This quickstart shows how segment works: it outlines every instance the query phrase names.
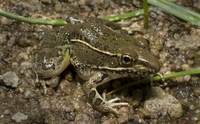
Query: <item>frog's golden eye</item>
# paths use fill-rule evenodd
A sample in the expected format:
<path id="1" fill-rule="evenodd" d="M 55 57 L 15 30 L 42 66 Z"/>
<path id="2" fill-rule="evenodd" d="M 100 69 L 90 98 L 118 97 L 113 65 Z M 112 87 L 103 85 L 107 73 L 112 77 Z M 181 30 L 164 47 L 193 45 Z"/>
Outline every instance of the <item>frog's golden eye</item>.
<path id="1" fill-rule="evenodd" d="M 128 65 L 132 63 L 133 62 L 133 58 L 131 56 L 127 55 L 122 55 L 121 59 L 122 63 L 123 64 Z"/>

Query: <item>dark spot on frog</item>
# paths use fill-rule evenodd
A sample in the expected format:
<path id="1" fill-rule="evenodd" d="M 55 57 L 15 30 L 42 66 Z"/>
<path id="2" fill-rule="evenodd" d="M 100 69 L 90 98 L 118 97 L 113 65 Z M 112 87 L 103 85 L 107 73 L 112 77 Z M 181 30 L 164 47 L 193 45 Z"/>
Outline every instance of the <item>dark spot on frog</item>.
<path id="1" fill-rule="evenodd" d="M 95 97 L 96 93 L 94 90 L 93 91 L 89 93 L 89 100 L 91 100 Z"/>
<path id="2" fill-rule="evenodd" d="M 69 51 L 70 53 L 70 57 L 73 58 L 73 53 Z"/>
<path id="3" fill-rule="evenodd" d="M 37 76 L 43 79 L 44 78 L 43 74 L 39 73 L 36 73 L 39 75 Z"/>
<path id="4" fill-rule="evenodd" d="M 110 51 L 110 49 L 108 48 L 111 48 L 107 45 L 105 45 L 104 48 L 105 51 Z"/>
<path id="5" fill-rule="evenodd" d="M 99 106 L 101 105 L 102 101 L 101 99 L 97 98 L 94 103 L 94 105 Z"/>
<path id="6" fill-rule="evenodd" d="M 101 82 L 108 77 L 108 74 L 104 74 L 101 78 L 101 80 L 95 83 L 97 83 L 97 84 Z"/>
<path id="7" fill-rule="evenodd" d="M 95 44 L 95 48 L 97 48 L 101 47 L 101 44 L 97 42 Z"/>

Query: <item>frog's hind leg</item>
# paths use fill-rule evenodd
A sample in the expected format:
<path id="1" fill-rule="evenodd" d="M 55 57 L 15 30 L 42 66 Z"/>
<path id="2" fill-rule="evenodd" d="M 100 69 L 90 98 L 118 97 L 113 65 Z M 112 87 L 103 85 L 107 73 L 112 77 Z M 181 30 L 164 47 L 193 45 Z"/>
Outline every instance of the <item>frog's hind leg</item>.
<path id="1" fill-rule="evenodd" d="M 102 72 L 97 72 L 99 73 L 94 74 L 88 81 L 84 83 L 83 88 L 83 90 L 91 105 L 97 110 L 101 112 L 108 113 L 106 112 L 111 112 L 115 114 L 115 115 L 119 115 L 118 111 L 115 109 L 114 108 L 114 107 L 119 106 L 127 106 L 130 104 L 126 103 L 113 103 L 120 100 L 119 98 L 115 98 L 107 101 L 99 94 L 96 88 L 100 85 L 101 85 L 113 79 L 109 76 L 109 75 L 101 73 Z"/>

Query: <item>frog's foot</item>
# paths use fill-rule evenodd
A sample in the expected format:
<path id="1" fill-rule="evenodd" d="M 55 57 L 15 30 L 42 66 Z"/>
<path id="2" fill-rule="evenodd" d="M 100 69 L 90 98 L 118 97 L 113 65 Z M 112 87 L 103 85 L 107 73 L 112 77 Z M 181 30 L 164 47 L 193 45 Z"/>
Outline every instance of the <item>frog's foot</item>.
<path id="1" fill-rule="evenodd" d="M 108 105 L 112 108 L 119 106 L 129 106 L 129 104 L 124 102 L 123 104 L 123 102 L 115 103 L 114 102 L 122 100 L 121 99 L 117 97 L 112 99 L 106 102 L 110 103 Z M 117 111 L 116 115 L 118 113 Z"/>
<path id="2" fill-rule="evenodd" d="M 121 99 L 117 97 L 115 98 L 114 98 L 106 102 L 110 103 L 112 107 L 121 106 L 129 106 L 129 104 L 127 103 L 120 103 L 122 102 L 118 103 L 114 103 L 114 102 L 122 100 Z M 102 94 L 102 98 L 106 101 L 106 95 L 107 91 L 105 89 Z"/>
<path id="3" fill-rule="evenodd" d="M 101 112 L 106 113 L 110 112 L 113 113 L 118 116 L 119 115 L 118 111 L 113 107 L 122 106 L 129 106 L 129 104 L 127 103 L 122 103 L 124 102 L 119 103 L 115 103 L 116 101 L 120 101 L 120 98 L 117 98 L 117 97 L 113 99 L 107 101 L 105 98 L 105 95 L 103 95 L 103 97 L 100 96 L 96 89 L 97 88 L 92 88 L 89 94 L 88 93 L 89 97 L 89 100 L 92 106 L 97 110 Z"/>

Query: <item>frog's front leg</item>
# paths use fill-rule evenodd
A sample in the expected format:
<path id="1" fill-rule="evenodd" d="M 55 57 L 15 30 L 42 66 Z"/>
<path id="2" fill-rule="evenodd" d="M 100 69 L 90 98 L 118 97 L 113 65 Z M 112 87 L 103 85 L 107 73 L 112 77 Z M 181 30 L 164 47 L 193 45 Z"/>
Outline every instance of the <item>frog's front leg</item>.
<path id="1" fill-rule="evenodd" d="M 101 112 L 108 113 L 106 112 L 111 112 L 117 115 L 119 115 L 119 113 L 113 108 L 116 106 L 125 106 L 123 105 L 127 106 L 130 104 L 126 103 L 113 103 L 120 100 L 119 98 L 115 98 L 108 101 L 107 101 L 103 98 L 102 97 L 98 92 L 96 88 L 100 85 L 101 85 L 113 79 L 109 76 L 109 75 L 101 73 L 102 72 L 99 72 L 95 74 L 91 77 L 90 78 L 87 82 L 85 82 L 83 86 L 83 90 L 90 103 L 93 107 L 94 108 L 99 111 Z"/>
<path id="2" fill-rule="evenodd" d="M 47 93 L 47 86 L 52 87 L 50 88 L 55 88 L 58 84 L 60 80 L 60 76 L 55 76 L 51 78 L 47 79 L 40 79 L 39 81 L 38 76 L 38 74 L 36 74 L 36 82 L 41 84 L 41 85 L 43 88 L 45 96 Z"/>

